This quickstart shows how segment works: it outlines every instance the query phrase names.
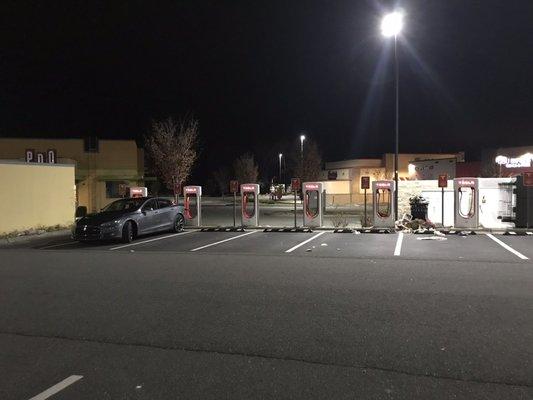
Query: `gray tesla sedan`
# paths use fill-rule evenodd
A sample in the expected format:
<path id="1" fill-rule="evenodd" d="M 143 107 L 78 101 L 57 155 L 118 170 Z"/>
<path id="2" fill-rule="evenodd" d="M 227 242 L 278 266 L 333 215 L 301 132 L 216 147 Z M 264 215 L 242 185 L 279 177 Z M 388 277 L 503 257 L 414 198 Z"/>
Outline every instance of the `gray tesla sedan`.
<path id="1" fill-rule="evenodd" d="M 109 204 L 98 213 L 83 215 L 77 220 L 73 232 L 73 238 L 80 241 L 110 240 L 119 239 L 125 242 L 132 242 L 137 236 L 162 231 L 173 231 L 178 232 L 182 230 L 184 225 L 183 207 L 174 205 L 169 199 L 148 197 L 128 198 L 115 201 Z"/>

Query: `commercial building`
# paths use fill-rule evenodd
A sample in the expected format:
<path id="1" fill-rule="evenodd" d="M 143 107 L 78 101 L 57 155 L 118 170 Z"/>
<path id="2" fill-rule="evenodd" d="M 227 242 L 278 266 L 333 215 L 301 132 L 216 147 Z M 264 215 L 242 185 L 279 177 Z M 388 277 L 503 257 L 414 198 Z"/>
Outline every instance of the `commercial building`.
<path id="1" fill-rule="evenodd" d="M 0 160 L 5 160 L 44 164 L 70 164 L 75 166 L 75 201 L 76 205 L 86 206 L 89 212 L 97 211 L 113 200 L 122 197 L 121 191 L 125 186 L 142 186 L 144 181 L 144 151 L 139 148 L 134 140 L 100 140 L 96 138 L 84 139 L 43 139 L 21 138 L 0 138 Z M 48 190 L 54 190 L 53 183 Z"/>
<path id="2" fill-rule="evenodd" d="M 75 207 L 75 165 L 63 164 L 30 163 L 14 161 L 0 161 L 0 203 L 2 207 L 2 215 L 0 219 L 0 234 L 52 226 L 68 226 L 73 222 Z"/>
<path id="3" fill-rule="evenodd" d="M 369 176 L 371 181 L 385 179 L 393 179 L 394 173 L 394 154 L 388 153 L 379 158 L 359 159 L 353 159 L 326 163 L 320 179 L 327 182 L 327 204 L 342 204 L 361 203 L 364 199 L 364 191 L 360 186 L 361 176 Z M 399 164 L 398 172 L 400 180 L 409 180 L 414 179 L 414 171 L 413 167 L 414 163 L 424 160 L 428 160 L 437 161 L 443 165 L 449 165 L 464 161 L 464 153 L 432 154 L 399 154 L 398 164 Z M 453 159 L 453 163 L 449 162 Z"/>

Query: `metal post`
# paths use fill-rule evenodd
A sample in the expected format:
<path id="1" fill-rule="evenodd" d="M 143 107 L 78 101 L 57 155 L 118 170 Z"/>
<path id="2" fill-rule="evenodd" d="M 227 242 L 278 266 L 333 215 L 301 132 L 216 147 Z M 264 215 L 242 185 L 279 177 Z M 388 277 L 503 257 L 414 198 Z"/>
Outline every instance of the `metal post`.
<path id="1" fill-rule="evenodd" d="M 365 187 L 364 192 L 364 219 L 362 225 L 362 227 L 366 227 L 367 219 L 367 190 Z"/>
<path id="2" fill-rule="evenodd" d="M 442 196 L 441 203 L 442 210 L 441 217 L 442 227 L 444 227 L 444 195 L 445 197 L 444 191 L 444 187 L 441 188 L 442 192 Z"/>
<path id="3" fill-rule="evenodd" d="M 398 182 L 398 171 L 399 167 L 398 163 L 399 143 L 399 69 L 397 53 L 397 37 L 395 34 L 394 39 L 394 48 L 395 70 L 395 136 L 395 146 L 394 169 L 394 175 L 395 187 L 394 198 L 395 220 L 398 220 L 398 193 L 399 189 Z"/>
<path id="4" fill-rule="evenodd" d="M 296 204 L 297 200 L 297 192 L 293 187 L 294 199 L 294 227 L 297 228 L 297 208 Z"/>
<path id="5" fill-rule="evenodd" d="M 233 206 L 233 226 L 236 227 L 236 196 L 236 192 L 233 192 L 234 201 Z"/>

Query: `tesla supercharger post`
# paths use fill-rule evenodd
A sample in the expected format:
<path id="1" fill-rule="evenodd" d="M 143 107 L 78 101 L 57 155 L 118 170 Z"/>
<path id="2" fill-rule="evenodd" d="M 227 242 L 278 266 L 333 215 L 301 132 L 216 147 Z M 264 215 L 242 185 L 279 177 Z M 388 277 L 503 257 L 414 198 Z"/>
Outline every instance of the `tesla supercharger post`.
<path id="1" fill-rule="evenodd" d="M 183 188 L 184 198 L 184 210 L 185 224 L 189 226 L 201 226 L 201 208 L 202 186 L 186 186 Z"/>
<path id="2" fill-rule="evenodd" d="M 395 187 L 395 183 L 392 181 L 373 181 L 372 184 L 373 210 L 373 226 L 377 228 L 395 228 L 394 211 L 394 200 L 393 202 Z"/>
<path id="3" fill-rule="evenodd" d="M 259 226 L 259 203 L 258 199 L 259 193 L 259 184 L 241 184 L 241 220 L 242 226 Z"/>
<path id="4" fill-rule="evenodd" d="M 323 224 L 323 183 L 319 182 L 307 182 L 303 184 L 304 218 L 304 226 L 309 227 L 321 227 Z"/>
<path id="5" fill-rule="evenodd" d="M 454 181 L 454 228 L 467 228 L 474 229 L 479 227 L 479 180 L 476 178 L 456 178 Z"/>

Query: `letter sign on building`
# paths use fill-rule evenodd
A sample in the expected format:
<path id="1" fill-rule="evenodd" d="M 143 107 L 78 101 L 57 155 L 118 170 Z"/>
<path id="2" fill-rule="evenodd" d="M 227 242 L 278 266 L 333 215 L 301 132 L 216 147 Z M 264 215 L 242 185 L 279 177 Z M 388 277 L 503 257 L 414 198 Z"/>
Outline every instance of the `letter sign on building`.
<path id="1" fill-rule="evenodd" d="M 36 153 L 37 164 L 38 163 L 44 163 L 45 159 L 45 154 L 41 152 L 40 152 Z"/>
<path id="2" fill-rule="evenodd" d="M 57 152 L 55 149 L 48 149 L 46 153 L 47 157 L 47 162 L 53 164 L 57 163 L 56 162 L 56 158 Z"/>
<path id="3" fill-rule="evenodd" d="M 34 162 L 35 160 L 35 150 L 33 149 L 26 149 L 25 152 L 25 158 L 26 162 Z"/>

